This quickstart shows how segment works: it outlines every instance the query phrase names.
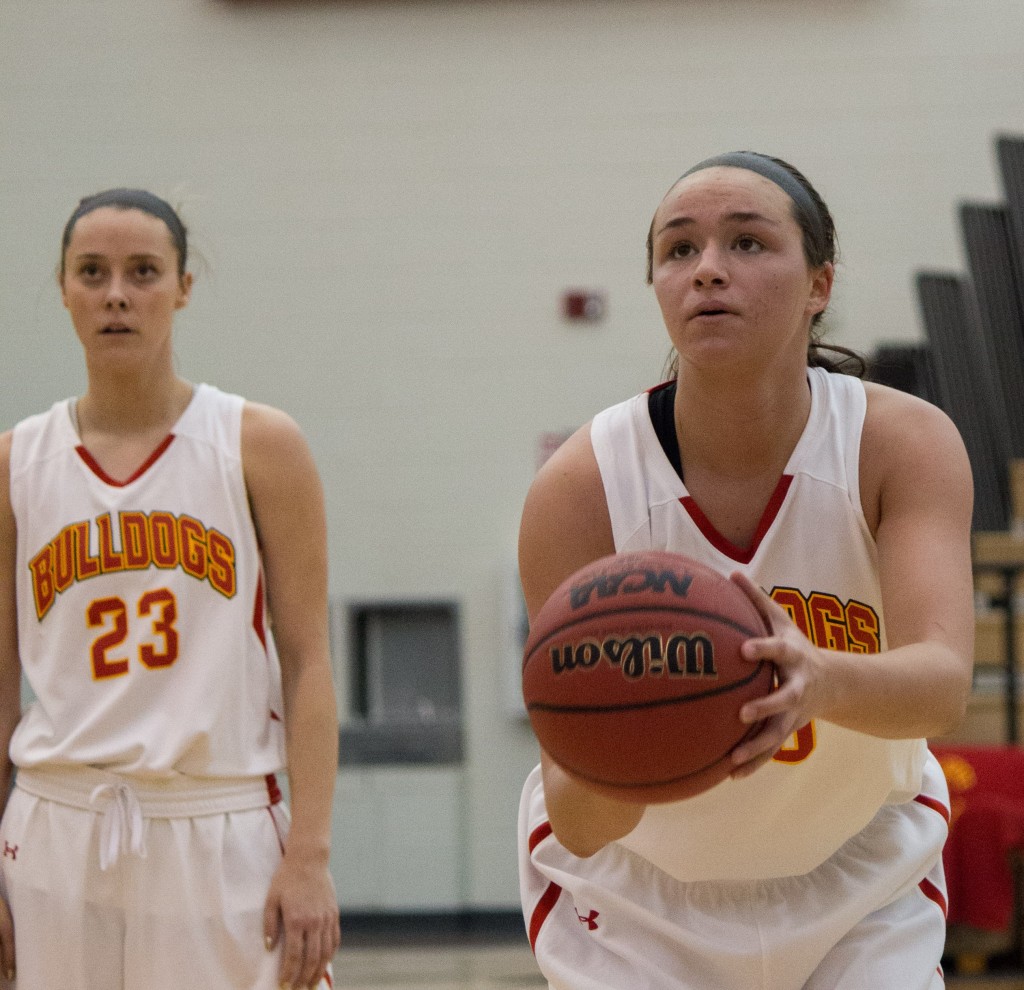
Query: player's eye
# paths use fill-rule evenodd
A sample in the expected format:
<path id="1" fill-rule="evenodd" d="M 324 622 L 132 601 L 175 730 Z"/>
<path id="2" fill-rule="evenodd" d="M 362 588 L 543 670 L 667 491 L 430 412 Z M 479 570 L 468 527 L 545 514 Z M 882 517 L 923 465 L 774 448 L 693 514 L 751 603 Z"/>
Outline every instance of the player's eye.
<path id="1" fill-rule="evenodd" d="M 748 253 L 757 253 L 763 249 L 763 244 L 755 238 L 749 235 L 742 235 L 736 239 L 735 245 L 741 252 Z"/>
<path id="2" fill-rule="evenodd" d="M 690 257 L 695 251 L 694 247 L 691 243 L 683 241 L 672 245 L 669 251 L 669 257 L 678 259 Z"/>
<path id="3" fill-rule="evenodd" d="M 77 269 L 79 276 L 88 281 L 93 281 L 99 278 L 101 274 L 100 266 L 96 263 L 91 261 L 82 263 Z"/>

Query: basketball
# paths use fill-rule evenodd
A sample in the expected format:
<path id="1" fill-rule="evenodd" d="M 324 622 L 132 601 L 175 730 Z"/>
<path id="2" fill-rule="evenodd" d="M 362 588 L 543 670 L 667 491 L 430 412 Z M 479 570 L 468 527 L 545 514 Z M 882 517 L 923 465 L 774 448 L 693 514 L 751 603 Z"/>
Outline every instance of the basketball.
<path id="1" fill-rule="evenodd" d="M 722 781 L 733 769 L 729 754 L 738 743 L 758 728 L 741 723 L 738 710 L 748 701 L 772 691 L 775 666 L 767 661 L 753 663 L 740 657 L 740 646 L 749 638 L 769 635 L 765 620 L 740 588 L 721 574 L 685 556 L 660 550 L 609 555 L 580 569 L 558 587 L 539 611 L 525 646 L 523 666 L 523 699 L 540 745 L 563 768 L 597 790 L 624 800 L 655 804 L 692 797 Z"/>

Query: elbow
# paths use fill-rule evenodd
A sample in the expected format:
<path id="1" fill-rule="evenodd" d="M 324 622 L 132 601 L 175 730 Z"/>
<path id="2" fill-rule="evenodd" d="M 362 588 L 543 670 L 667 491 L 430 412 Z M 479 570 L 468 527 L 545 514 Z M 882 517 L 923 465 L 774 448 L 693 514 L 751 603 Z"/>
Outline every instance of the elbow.
<path id="1" fill-rule="evenodd" d="M 588 834 L 586 829 L 558 827 L 553 821 L 550 828 L 555 834 L 559 844 L 563 849 L 580 859 L 589 859 L 608 845 L 608 840 L 604 840 L 593 834 Z"/>
<path id="2" fill-rule="evenodd" d="M 961 665 L 951 683 L 945 697 L 945 704 L 936 706 L 936 724 L 933 734 L 940 736 L 948 735 L 958 730 L 966 718 L 968 705 L 972 689 L 972 665 Z"/>
<path id="3" fill-rule="evenodd" d="M 627 804 L 598 796 L 584 791 L 581 796 L 583 800 L 576 804 L 567 800 L 548 802 L 548 814 L 553 833 L 561 845 L 574 856 L 585 859 L 597 854 L 610 843 L 624 837 L 637 825 L 644 811 L 644 806 L 639 804 Z"/>
<path id="4" fill-rule="evenodd" d="M 966 717 L 968 696 L 966 692 L 962 697 L 957 699 L 955 703 L 951 704 L 938 723 L 935 735 L 942 736 L 950 735 L 959 729 Z"/>

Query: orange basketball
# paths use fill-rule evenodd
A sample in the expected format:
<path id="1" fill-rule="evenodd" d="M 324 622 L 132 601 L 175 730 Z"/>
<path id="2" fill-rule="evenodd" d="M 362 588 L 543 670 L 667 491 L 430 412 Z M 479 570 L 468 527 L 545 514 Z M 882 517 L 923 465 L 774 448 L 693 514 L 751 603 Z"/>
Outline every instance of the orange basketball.
<path id="1" fill-rule="evenodd" d="M 687 557 L 661 550 L 610 555 L 584 567 L 563 582 L 539 611 L 526 644 L 523 667 L 523 693 L 529 717 L 541 746 L 559 765 L 595 789 L 625 800 L 654 804 L 691 797 L 721 782 L 732 770 L 730 754 L 735 746 L 758 728 L 741 723 L 738 712 L 744 703 L 772 691 L 775 666 L 768 661 L 752 662 L 742 659 L 739 648 L 747 639 L 769 635 L 764 619 L 739 587 L 719 573 Z"/>

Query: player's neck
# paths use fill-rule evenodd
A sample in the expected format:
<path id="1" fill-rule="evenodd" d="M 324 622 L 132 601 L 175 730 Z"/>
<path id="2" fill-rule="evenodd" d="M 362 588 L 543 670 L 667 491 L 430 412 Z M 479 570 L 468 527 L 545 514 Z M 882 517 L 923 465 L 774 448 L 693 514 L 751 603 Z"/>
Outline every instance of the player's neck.
<path id="1" fill-rule="evenodd" d="M 136 377 L 127 381 L 95 381 L 91 376 L 88 390 L 75 404 L 75 416 L 80 436 L 84 439 L 90 433 L 106 435 L 139 436 L 169 432 L 189 404 L 194 390 L 191 384 L 174 376 L 155 381 L 144 381 Z"/>
<path id="2" fill-rule="evenodd" d="M 739 475 L 781 471 L 804 430 L 810 410 L 810 391 L 805 371 L 798 376 L 791 375 L 781 380 L 763 376 L 748 382 L 714 380 L 698 375 L 681 374 L 675 402 L 675 420 L 682 462 L 696 460 L 713 470 Z"/>

